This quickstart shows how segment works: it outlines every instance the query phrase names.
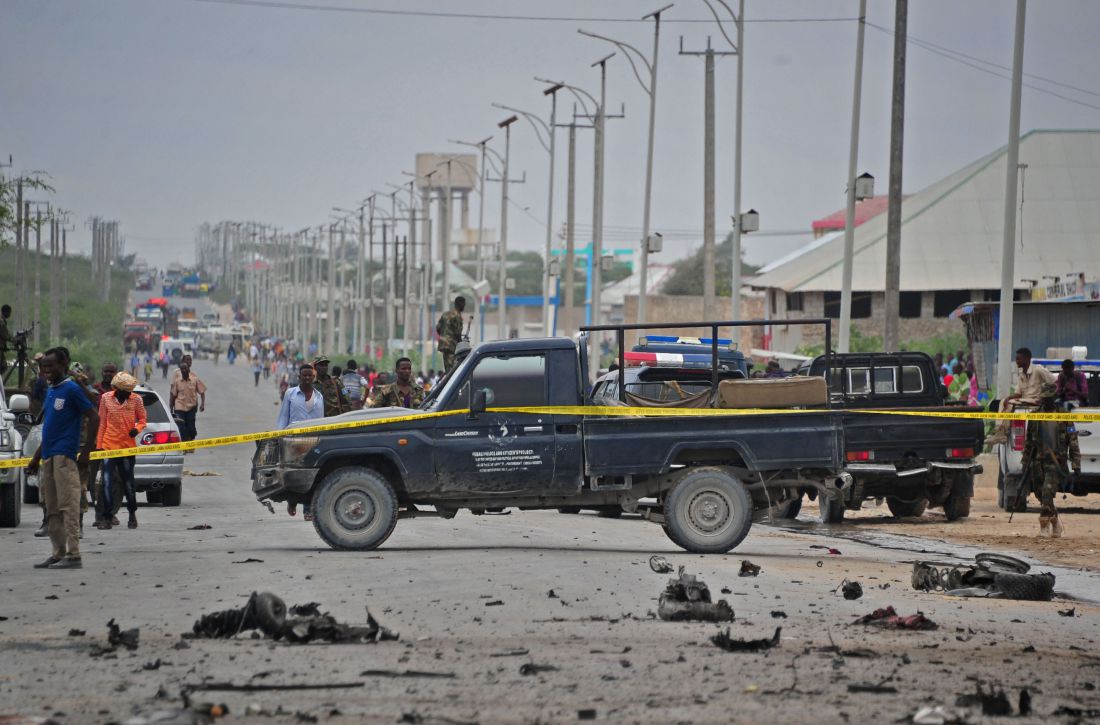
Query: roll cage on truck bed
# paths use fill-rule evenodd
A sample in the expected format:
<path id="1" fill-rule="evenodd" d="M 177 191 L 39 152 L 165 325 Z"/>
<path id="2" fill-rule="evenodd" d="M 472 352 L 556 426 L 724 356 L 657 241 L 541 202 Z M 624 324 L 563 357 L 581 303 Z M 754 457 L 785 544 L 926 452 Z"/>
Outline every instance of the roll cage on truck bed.
<path id="1" fill-rule="evenodd" d="M 409 410 L 394 408 L 358 411 L 327 419 L 323 423 L 362 422 L 364 426 L 312 433 L 307 428 L 278 439 L 258 442 L 253 462 L 253 492 L 260 501 L 311 503 L 316 533 L 334 549 L 376 549 L 390 536 L 398 519 L 426 516 L 453 517 L 460 508 L 477 513 L 499 508 L 554 509 L 564 506 L 620 506 L 659 524 L 674 542 L 693 553 L 725 553 L 740 544 L 753 522 L 809 491 L 840 500 L 854 480 L 845 463 L 843 413 L 833 409 L 828 390 L 832 327 L 829 319 L 802 319 L 593 326 L 584 328 L 578 342 L 567 338 L 515 339 L 482 343 L 461 360 L 419 411 L 437 415 L 408 420 Z M 679 416 L 620 415 L 590 404 L 587 334 L 608 331 L 616 333 L 620 370 L 624 369 L 626 331 L 700 327 L 711 332 L 712 361 L 717 362 L 720 329 L 777 324 L 825 325 L 826 375 L 801 380 L 719 380 L 718 365 L 713 365 L 714 408 L 787 407 L 771 413 Z M 761 404 L 777 391 L 786 391 L 780 405 Z"/>

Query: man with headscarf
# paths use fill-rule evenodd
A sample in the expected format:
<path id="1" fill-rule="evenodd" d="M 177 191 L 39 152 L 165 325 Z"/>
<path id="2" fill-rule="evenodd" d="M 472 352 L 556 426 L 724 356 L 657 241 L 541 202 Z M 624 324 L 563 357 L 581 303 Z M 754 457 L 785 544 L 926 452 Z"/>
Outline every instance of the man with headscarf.
<path id="1" fill-rule="evenodd" d="M 139 381 L 124 371 L 115 375 L 111 383 L 113 390 L 101 395 L 99 403 L 100 424 L 97 437 L 97 449 L 108 451 L 130 449 L 136 446 L 135 438 L 147 426 L 147 416 L 142 397 L 132 392 Z M 97 528 L 111 529 L 113 512 L 118 508 L 117 502 L 120 495 L 125 495 L 129 514 L 128 528 L 133 529 L 138 527 L 136 515 L 137 501 L 134 480 L 135 455 L 107 458 L 103 466 L 103 515 L 97 510 Z"/>

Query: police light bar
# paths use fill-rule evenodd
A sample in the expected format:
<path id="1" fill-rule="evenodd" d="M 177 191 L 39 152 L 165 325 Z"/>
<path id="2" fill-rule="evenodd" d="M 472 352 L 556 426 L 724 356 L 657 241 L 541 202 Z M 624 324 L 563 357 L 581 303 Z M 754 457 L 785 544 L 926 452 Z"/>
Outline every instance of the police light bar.
<path id="1" fill-rule="evenodd" d="M 681 336 L 647 335 L 639 338 L 639 346 L 645 346 L 649 343 L 678 344 L 694 344 L 698 345 L 702 344 L 709 345 L 713 344 L 714 338 Z M 729 339 L 718 338 L 716 343 L 720 346 L 725 346 L 732 350 L 737 350 L 737 343 Z"/>
<path id="2" fill-rule="evenodd" d="M 624 361 L 628 364 L 657 367 L 697 368 L 701 367 L 710 368 L 711 364 L 711 356 L 706 354 L 686 354 L 664 353 L 632 352 L 624 352 Z"/>

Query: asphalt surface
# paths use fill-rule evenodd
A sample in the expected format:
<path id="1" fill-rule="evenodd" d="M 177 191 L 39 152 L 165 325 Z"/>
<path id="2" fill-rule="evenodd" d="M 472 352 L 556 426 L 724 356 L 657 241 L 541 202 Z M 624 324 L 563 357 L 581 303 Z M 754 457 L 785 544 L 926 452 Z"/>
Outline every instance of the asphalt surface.
<path id="1" fill-rule="evenodd" d="M 909 576 L 913 560 L 968 561 L 976 551 L 937 540 L 869 532 L 851 524 L 823 528 L 808 517 L 780 528 L 757 524 L 739 549 L 725 556 L 690 555 L 675 547 L 657 526 L 640 520 L 538 512 L 401 521 L 390 539 L 374 553 L 328 550 L 307 522 L 260 506 L 249 490 L 250 445 L 196 451 L 185 463 L 185 474 L 181 507 L 142 506 L 139 529 L 86 530 L 82 544 L 85 566 L 81 571 L 40 571 L 31 567 L 50 552 L 46 540 L 32 538 L 38 512 L 28 506 L 20 529 L 0 530 L 0 713 L 75 722 L 117 722 L 183 706 L 187 690 L 192 704 L 225 703 L 231 720 L 294 722 L 570 722 L 582 719 L 633 722 L 909 722 L 921 707 L 938 705 L 971 721 L 982 721 L 982 708 L 959 700 L 980 687 L 1004 690 L 1014 714 L 1022 687 L 1031 695 L 1033 715 L 1021 721 L 1073 720 L 1072 710 L 1100 709 L 1099 575 L 1033 564 L 1058 576 L 1055 602 L 1020 602 L 955 598 L 911 590 Z M 344 622 L 363 623 L 368 609 L 382 625 L 399 633 L 400 640 L 350 645 L 294 645 L 241 635 L 233 640 L 180 640 L 198 616 L 244 604 L 252 591 L 273 591 L 291 604 L 315 602 Z M 246 365 L 231 365 L 198 360 L 194 370 L 209 386 L 206 412 L 197 418 L 200 437 L 269 429 L 277 412 L 274 380 L 254 385 Z M 670 575 L 651 572 L 647 559 L 655 553 L 699 576 L 737 612 L 732 625 L 663 622 L 655 618 L 658 597 Z M 934 631 L 893 631 L 851 624 L 859 616 L 890 604 L 902 615 L 920 612 L 939 625 Z M 782 626 L 779 645 L 760 653 L 731 653 L 717 648 L 709 638 L 728 627 L 735 638 L 769 638 Z M 108 650 L 107 621 L 113 618 L 123 629 L 140 628 L 138 648 Z M 844 579 L 860 581 L 865 595 L 850 602 L 834 591 Z M 757 577 L 738 577 L 743 559 L 762 567 Z M 253 691 L 195 688 L 249 685 Z"/>

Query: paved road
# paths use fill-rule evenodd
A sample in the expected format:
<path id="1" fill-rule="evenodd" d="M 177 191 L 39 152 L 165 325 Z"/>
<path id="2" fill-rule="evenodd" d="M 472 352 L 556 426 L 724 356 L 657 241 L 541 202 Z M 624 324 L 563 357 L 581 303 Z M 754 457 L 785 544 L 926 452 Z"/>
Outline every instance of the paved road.
<path id="1" fill-rule="evenodd" d="M 367 554 L 326 549 L 309 524 L 259 506 L 248 489 L 250 446 L 204 450 L 187 457 L 186 470 L 215 476 L 185 476 L 181 508 L 141 507 L 138 530 L 86 531 L 84 570 L 75 573 L 32 570 L 49 545 L 31 536 L 37 518 L 28 509 L 20 529 L 0 531 L 0 714 L 53 715 L 61 722 L 108 722 L 179 705 L 183 686 L 207 681 L 259 685 L 353 684 L 353 688 L 196 693 L 194 701 L 225 702 L 235 717 L 252 705 L 276 721 L 377 722 L 553 722 L 577 720 L 583 709 L 601 720 L 660 722 L 680 721 L 883 722 L 909 718 L 922 705 L 955 706 L 957 696 L 974 691 L 978 680 L 1005 687 L 1014 705 L 1021 685 L 1030 687 L 1038 722 L 1062 706 L 1099 708 L 1096 647 L 1100 577 L 1058 569 L 1058 590 L 1079 600 L 1036 603 L 954 599 L 910 590 L 908 569 L 915 558 L 969 557 L 974 552 L 929 539 L 874 535 L 847 525 L 825 529 L 805 520 L 781 529 L 757 525 L 739 549 L 727 556 L 694 556 L 678 550 L 657 527 L 637 519 L 614 520 L 540 512 L 402 521 L 382 549 Z M 373 645 L 293 646 L 253 640 L 192 641 L 187 649 L 173 648 L 198 615 L 242 604 L 254 590 L 274 591 L 291 603 L 317 602 L 344 621 L 363 621 L 365 607 L 402 639 Z M 779 647 L 759 654 L 726 653 L 710 644 L 717 625 L 661 622 L 651 617 L 668 576 L 651 573 L 646 559 L 656 552 L 700 575 L 737 611 L 731 634 L 754 639 L 783 628 Z M 266 429 L 277 414 L 274 382 L 253 386 L 248 368 L 223 361 L 198 361 L 196 371 L 209 385 L 207 412 L 198 419 L 200 437 Z M 848 624 L 857 616 L 889 604 L 902 613 L 922 611 L 941 626 L 933 632 L 882 632 Z M 93 656 L 111 618 L 142 631 L 138 649 Z M 832 591 L 846 578 L 862 581 L 864 598 L 848 602 Z M 418 671 L 455 677 L 384 677 L 367 670 Z M 737 577 L 742 558 L 763 567 L 756 578 Z M 849 693 L 852 686 L 881 685 L 897 693 Z M 558 669 L 529 675 L 519 673 L 530 662 Z"/>

